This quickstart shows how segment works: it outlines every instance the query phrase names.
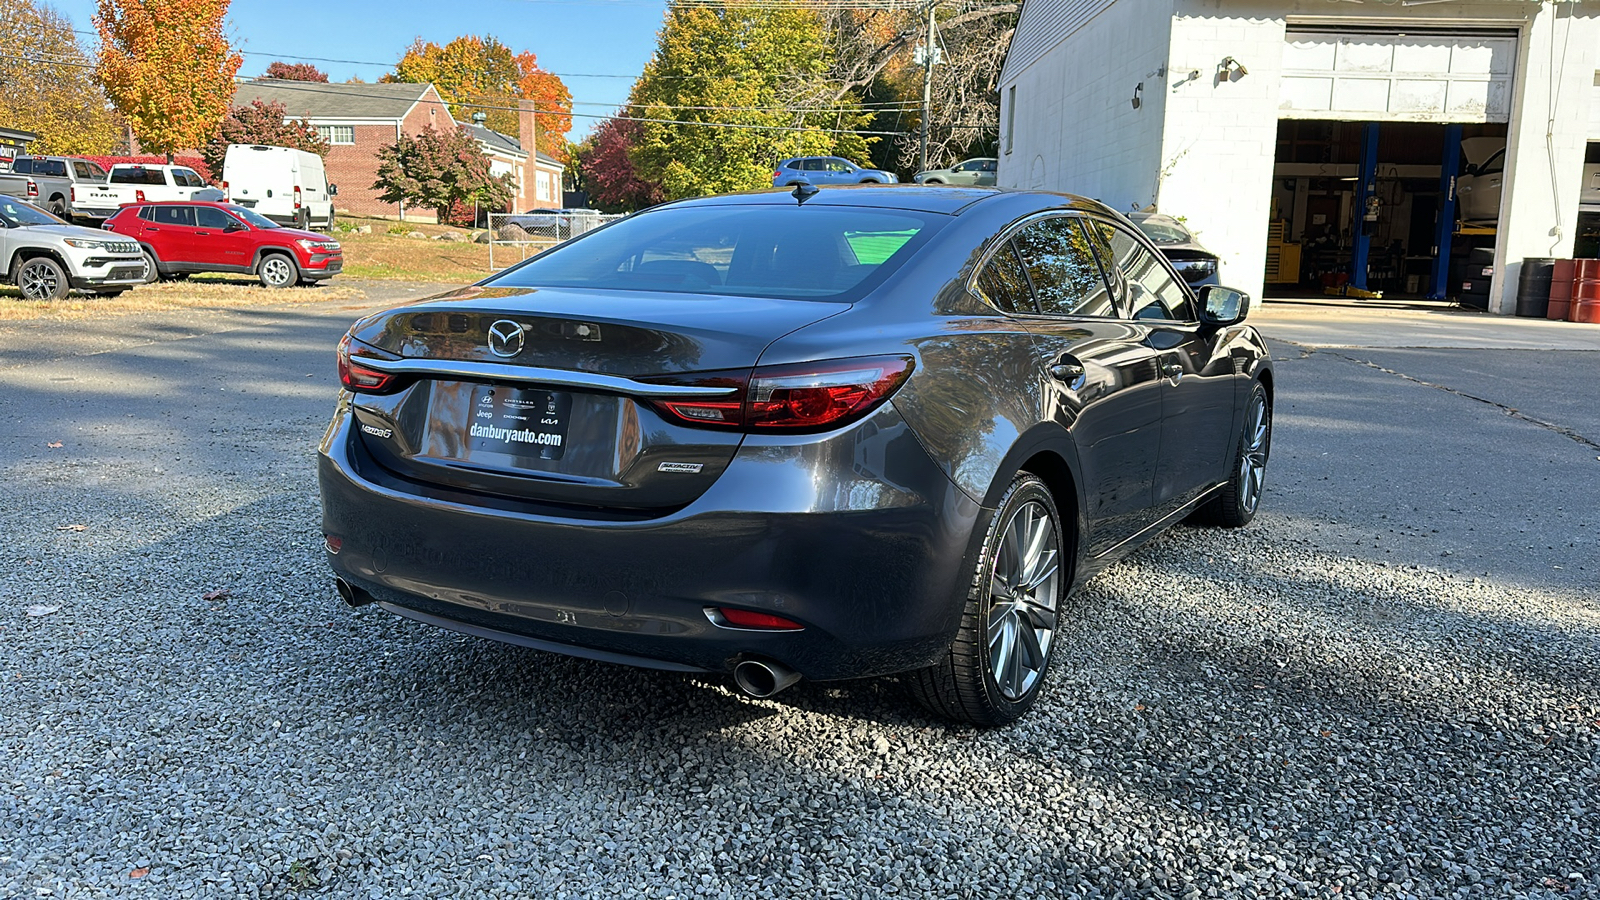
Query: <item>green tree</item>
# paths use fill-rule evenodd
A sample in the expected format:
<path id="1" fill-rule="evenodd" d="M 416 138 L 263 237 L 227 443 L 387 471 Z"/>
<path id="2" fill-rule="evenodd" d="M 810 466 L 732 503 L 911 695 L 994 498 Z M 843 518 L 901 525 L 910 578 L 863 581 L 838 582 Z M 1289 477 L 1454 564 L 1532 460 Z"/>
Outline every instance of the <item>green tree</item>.
<path id="1" fill-rule="evenodd" d="M 0 123 L 40 135 L 30 146 L 31 152 L 46 154 L 103 154 L 111 151 L 118 137 L 118 125 L 106 97 L 86 67 L 88 62 L 69 21 L 51 6 L 32 0 L 10 0 L 10 9 L 0 9 Z"/>
<path id="2" fill-rule="evenodd" d="M 642 122 L 631 153 L 640 179 L 660 185 L 667 200 L 771 186 L 772 165 L 786 156 L 833 153 L 863 159 L 868 141 L 856 133 L 832 133 L 831 129 L 857 129 L 867 121 L 853 92 L 830 90 L 828 74 L 833 55 L 817 12 L 803 6 L 776 6 L 768 2 L 735 0 L 723 6 L 670 3 L 655 54 L 636 84 L 626 115 L 653 121 Z M 731 128 L 697 123 L 727 123 L 745 127 Z"/>
<path id="3" fill-rule="evenodd" d="M 227 147 L 231 144 L 256 144 L 299 149 L 325 156 L 330 147 L 314 128 L 302 120 L 287 120 L 285 106 L 278 102 L 264 103 L 260 100 L 255 100 L 247 107 L 235 107 L 223 121 L 216 136 L 201 149 L 201 155 L 210 171 L 220 178 Z"/>
<path id="4" fill-rule="evenodd" d="M 452 205 L 476 203 L 492 208 L 504 209 L 514 197 L 514 186 L 509 175 L 493 176 L 478 143 L 462 129 L 437 130 L 429 126 L 415 136 L 402 135 L 397 142 L 378 151 L 378 176 L 372 188 L 383 192 L 379 198 L 385 202 L 434 209 L 442 221 L 449 219 Z"/>

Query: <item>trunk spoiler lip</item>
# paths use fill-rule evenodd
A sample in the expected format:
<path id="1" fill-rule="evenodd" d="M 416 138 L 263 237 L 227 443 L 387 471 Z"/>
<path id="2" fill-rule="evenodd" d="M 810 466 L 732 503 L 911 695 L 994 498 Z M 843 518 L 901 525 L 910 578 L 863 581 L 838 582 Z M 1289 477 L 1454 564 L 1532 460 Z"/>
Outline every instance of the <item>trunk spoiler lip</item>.
<path id="1" fill-rule="evenodd" d="M 432 377 L 454 377 L 476 381 L 505 382 L 598 390 L 626 395 L 652 398 L 729 396 L 742 389 L 736 386 L 701 386 L 646 383 L 622 376 L 562 369 L 479 362 L 413 358 L 388 360 L 363 355 L 360 361 L 362 366 L 391 374 L 405 374 Z"/>

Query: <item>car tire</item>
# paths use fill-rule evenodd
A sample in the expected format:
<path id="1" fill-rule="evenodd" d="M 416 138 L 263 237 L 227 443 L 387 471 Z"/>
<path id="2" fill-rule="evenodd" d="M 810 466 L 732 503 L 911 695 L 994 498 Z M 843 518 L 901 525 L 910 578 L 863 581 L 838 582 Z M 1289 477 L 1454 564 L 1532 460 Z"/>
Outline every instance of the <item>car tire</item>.
<path id="1" fill-rule="evenodd" d="M 1196 523 L 1231 528 L 1243 527 L 1253 519 L 1259 507 L 1264 481 L 1264 471 L 1269 457 L 1272 426 L 1272 409 L 1264 386 L 1258 382 L 1252 386 L 1228 481 L 1216 496 L 1198 509 L 1192 518 Z"/>
<path id="2" fill-rule="evenodd" d="M 290 257 L 282 253 L 269 253 L 262 256 L 257 265 L 257 276 L 263 286 L 269 288 L 287 288 L 296 284 L 299 279 L 298 267 Z"/>
<path id="3" fill-rule="evenodd" d="M 161 278 L 157 259 L 152 251 L 148 248 L 144 248 L 142 252 L 145 264 L 145 272 L 143 278 L 143 283 L 148 284 L 154 283 Z"/>
<path id="4" fill-rule="evenodd" d="M 57 197 L 50 200 L 47 207 L 50 213 L 56 217 L 70 222 L 67 213 L 67 206 L 64 198 Z"/>
<path id="5" fill-rule="evenodd" d="M 25 299 L 37 301 L 44 300 L 53 300 L 66 296 L 70 287 L 68 279 L 61 265 L 51 258 L 41 256 L 26 260 L 17 270 L 15 282 Z"/>
<path id="6" fill-rule="evenodd" d="M 305 231 L 310 230 L 310 221 L 309 210 L 305 208 L 301 208 L 295 212 L 295 228 Z"/>
<path id="7" fill-rule="evenodd" d="M 942 660 L 907 676 L 913 696 L 931 712 L 974 726 L 998 726 L 1014 721 L 1032 707 L 1042 690 L 1054 646 L 1059 616 L 1070 577 L 1064 565 L 1071 548 L 1050 490 L 1037 476 L 1023 471 L 1014 478 L 989 521 L 965 597 L 958 634 Z"/>

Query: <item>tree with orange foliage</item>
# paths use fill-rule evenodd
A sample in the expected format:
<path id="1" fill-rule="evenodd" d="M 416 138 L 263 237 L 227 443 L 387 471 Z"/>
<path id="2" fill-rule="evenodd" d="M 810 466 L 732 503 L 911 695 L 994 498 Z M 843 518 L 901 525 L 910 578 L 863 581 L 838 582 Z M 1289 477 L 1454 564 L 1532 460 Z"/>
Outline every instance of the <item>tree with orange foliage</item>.
<path id="1" fill-rule="evenodd" d="M 514 136 L 519 135 L 516 100 L 531 99 L 536 103 L 535 125 L 539 151 L 564 160 L 565 134 L 571 127 L 571 94 L 558 77 L 539 68 L 532 52 L 514 53 L 494 36 L 459 36 L 442 46 L 417 39 L 399 61 L 394 72 L 380 79 L 386 82 L 433 83 L 457 119 L 467 122 L 474 111 L 484 111 L 488 129 Z"/>
<path id="2" fill-rule="evenodd" d="M 263 76 L 269 79 L 290 80 L 321 83 L 328 83 L 328 75 L 310 63 L 290 63 L 282 61 L 274 61 L 267 66 Z"/>
<path id="3" fill-rule="evenodd" d="M 210 138 L 230 108 L 234 90 L 233 79 L 243 60 L 230 46 L 222 29 L 230 0 L 99 0 L 94 21 L 102 42 L 95 76 L 115 108 L 127 119 L 145 149 L 168 155 L 197 147 Z"/>

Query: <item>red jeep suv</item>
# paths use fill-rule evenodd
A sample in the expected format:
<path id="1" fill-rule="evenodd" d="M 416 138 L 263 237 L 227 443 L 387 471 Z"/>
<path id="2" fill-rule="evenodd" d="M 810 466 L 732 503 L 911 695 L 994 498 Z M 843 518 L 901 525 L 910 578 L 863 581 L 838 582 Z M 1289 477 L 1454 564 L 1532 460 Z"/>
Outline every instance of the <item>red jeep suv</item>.
<path id="1" fill-rule="evenodd" d="M 224 272 L 256 275 L 264 286 L 274 288 L 313 283 L 333 276 L 343 269 L 340 243 L 316 233 L 281 226 L 251 210 L 226 203 L 189 201 L 123 205 L 102 227 L 135 239 L 142 247 L 147 266 L 146 281 L 201 272 Z"/>

